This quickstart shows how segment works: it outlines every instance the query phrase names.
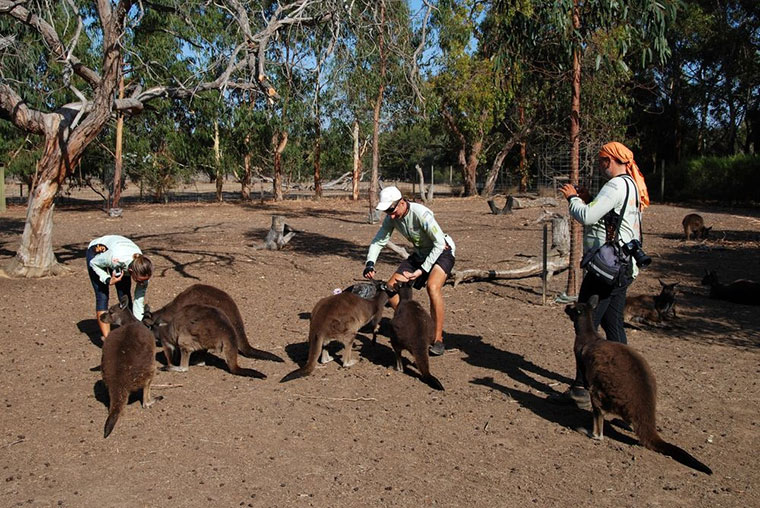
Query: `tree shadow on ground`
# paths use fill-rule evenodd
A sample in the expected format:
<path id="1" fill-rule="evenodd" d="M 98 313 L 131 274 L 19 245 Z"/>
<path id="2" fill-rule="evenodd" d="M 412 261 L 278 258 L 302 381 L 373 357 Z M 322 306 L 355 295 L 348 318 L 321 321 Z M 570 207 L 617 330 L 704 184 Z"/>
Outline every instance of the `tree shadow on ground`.
<path id="1" fill-rule="evenodd" d="M 579 409 L 573 405 L 560 405 L 550 402 L 546 398 L 527 392 L 510 388 L 494 381 L 492 377 L 474 378 L 471 382 L 476 385 L 485 386 L 500 392 L 543 419 L 574 431 L 587 435 L 592 426 L 592 412 Z M 634 445 L 638 443 L 637 439 L 631 437 L 618 431 L 613 424 L 605 420 L 603 433 L 606 438 L 613 439 L 625 444 Z"/>
<path id="2" fill-rule="evenodd" d="M 361 245 L 344 240 L 315 233 L 303 231 L 299 231 L 286 246 L 286 249 L 290 249 L 306 255 L 314 256 L 335 255 L 349 258 L 355 260 L 363 261 L 366 255 L 367 245 Z M 263 243 L 268 230 L 258 229 L 247 231 L 246 237 L 256 243 Z"/>
<path id="3" fill-rule="evenodd" d="M 369 224 L 367 211 L 358 212 L 343 210 L 336 211 L 336 209 L 331 207 L 319 208 L 314 208 L 304 207 L 300 209 L 284 206 L 279 206 L 270 204 L 265 209 L 259 208 L 257 210 L 265 210 L 271 212 L 272 215 L 282 215 L 288 220 L 294 219 L 295 220 L 303 218 L 326 219 L 351 224 Z M 377 222 L 378 228 L 381 222 Z"/>

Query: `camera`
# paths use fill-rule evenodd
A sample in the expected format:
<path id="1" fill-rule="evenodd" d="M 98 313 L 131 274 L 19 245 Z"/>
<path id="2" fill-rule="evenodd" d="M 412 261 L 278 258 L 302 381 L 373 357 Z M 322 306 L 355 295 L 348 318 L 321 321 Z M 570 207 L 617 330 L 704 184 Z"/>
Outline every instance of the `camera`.
<path id="1" fill-rule="evenodd" d="M 641 268 L 645 268 L 651 264 L 652 260 L 642 249 L 641 244 L 639 240 L 634 239 L 622 245 L 622 249 L 624 253 L 631 256 L 636 261 L 637 265 Z"/>
<path id="2" fill-rule="evenodd" d="M 117 268 L 112 271 L 112 276 L 115 278 L 121 277 L 123 273 L 122 269 L 118 268 Z"/>

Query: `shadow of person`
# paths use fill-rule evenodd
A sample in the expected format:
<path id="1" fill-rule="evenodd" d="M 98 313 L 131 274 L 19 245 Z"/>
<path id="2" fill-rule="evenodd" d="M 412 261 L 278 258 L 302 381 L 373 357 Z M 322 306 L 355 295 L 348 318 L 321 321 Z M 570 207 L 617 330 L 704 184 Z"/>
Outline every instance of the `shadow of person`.
<path id="1" fill-rule="evenodd" d="M 101 332 L 96 319 L 85 319 L 77 322 L 77 327 L 80 333 L 86 334 L 91 343 L 100 348 L 103 346 L 103 341 L 101 336 Z"/>
<path id="2" fill-rule="evenodd" d="M 574 431 L 588 435 L 592 425 L 592 415 L 591 411 L 579 409 L 573 405 L 558 405 L 550 402 L 544 397 L 527 392 L 510 388 L 497 382 L 491 377 L 483 377 L 471 380 L 472 384 L 489 387 L 500 392 L 543 419 Z M 609 421 L 605 421 L 604 436 L 629 445 L 636 445 L 638 440 L 619 432 L 611 425 Z"/>

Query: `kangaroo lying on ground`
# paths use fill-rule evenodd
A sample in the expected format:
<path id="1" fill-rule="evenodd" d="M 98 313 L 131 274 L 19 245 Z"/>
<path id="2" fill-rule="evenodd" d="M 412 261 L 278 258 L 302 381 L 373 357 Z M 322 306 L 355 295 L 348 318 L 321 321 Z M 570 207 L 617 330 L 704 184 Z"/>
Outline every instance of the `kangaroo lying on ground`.
<path id="1" fill-rule="evenodd" d="M 205 305 L 217 308 L 228 320 L 234 331 L 234 341 L 239 352 L 246 357 L 273 361 L 284 362 L 281 358 L 271 353 L 253 348 L 248 341 L 242 317 L 238 308 L 231 296 L 223 290 L 208 285 L 194 284 L 189 287 L 176 296 L 172 302 L 152 313 L 153 319 L 169 323 L 173 321 L 176 314 L 184 307 L 188 305 Z"/>
<path id="2" fill-rule="evenodd" d="M 685 240 L 690 240 L 693 233 L 695 239 L 700 238 L 705 240 L 713 227 L 705 227 L 703 218 L 700 215 L 692 213 L 685 216 L 682 222 L 684 232 Z"/>
<path id="3" fill-rule="evenodd" d="M 396 371 L 403 371 L 402 358 L 401 353 L 403 349 L 410 352 L 414 358 L 417 368 L 420 372 L 422 380 L 435 389 L 444 390 L 443 386 L 439 380 L 429 372 L 429 347 L 433 344 L 435 337 L 435 325 L 429 313 L 417 302 L 412 300 L 412 282 L 399 282 L 396 286 L 400 299 L 391 323 L 393 331 L 391 338 L 391 345 L 396 355 Z"/>
<path id="4" fill-rule="evenodd" d="M 100 316 L 101 321 L 120 326 L 111 331 L 105 340 L 102 350 L 101 368 L 102 378 L 107 387 L 109 395 L 109 413 L 104 428 L 104 439 L 109 436 L 129 398 L 130 393 L 142 389 L 142 407 L 147 408 L 163 397 L 151 398 L 150 389 L 155 370 L 154 360 L 155 346 L 153 334 L 139 321 L 134 316 L 128 307 L 129 297 L 123 296 L 118 304 L 113 306 Z"/>
<path id="5" fill-rule="evenodd" d="M 183 307 L 173 314 L 172 322 L 165 322 L 163 316 L 155 318 L 146 305 L 144 322 L 149 325 L 154 334 L 161 342 L 167 363 L 167 370 L 182 372 L 188 372 L 191 353 L 195 351 L 204 351 L 211 350 L 217 353 L 223 353 L 230 373 L 237 375 L 260 378 L 267 378 L 264 374 L 256 370 L 243 368 L 238 365 L 238 349 L 236 343 L 237 334 L 235 328 L 220 309 L 206 305 L 191 304 Z M 175 348 L 179 348 L 181 354 L 180 365 L 174 367 L 172 359 Z"/>
<path id="6" fill-rule="evenodd" d="M 679 283 L 667 284 L 661 280 L 659 280 L 662 287 L 661 291 L 657 296 L 647 295 L 639 295 L 627 297 L 624 313 L 624 322 L 629 323 L 659 324 L 668 319 L 676 317 L 675 306 L 675 301 L 676 289 Z"/>
<path id="7" fill-rule="evenodd" d="M 309 332 L 309 350 L 307 363 L 302 367 L 293 371 L 282 378 L 280 382 L 284 382 L 301 377 L 307 376 L 313 372 L 319 359 L 320 363 L 327 363 L 333 359 L 324 347 L 331 341 L 340 340 L 344 345 L 342 366 L 346 368 L 355 364 L 357 360 L 352 358 L 352 346 L 356 335 L 359 329 L 371 322 L 373 330 L 373 342 L 376 342 L 377 327 L 382 317 L 383 310 L 388 298 L 388 288 L 385 282 L 375 281 L 367 284 L 374 284 L 376 288 L 373 299 L 364 298 L 353 292 L 342 292 L 336 295 L 328 296 L 318 301 L 311 312 Z"/>
<path id="8" fill-rule="evenodd" d="M 593 412 L 593 424 L 592 439 L 603 440 L 604 412 L 613 413 L 632 425 L 641 444 L 645 447 L 666 455 L 687 466 L 710 475 L 712 470 L 684 450 L 661 439 L 656 429 L 656 384 L 654 376 L 644 357 L 625 344 L 605 340 L 597 332 L 593 323 L 593 311 L 598 303 L 598 297 L 594 294 L 587 303 L 577 303 L 566 306 L 565 311 L 572 320 L 577 323 L 574 352 L 589 391 Z"/>
<path id="9" fill-rule="evenodd" d="M 741 304 L 754 305 L 760 305 L 760 283 L 745 279 L 739 279 L 727 284 L 723 284 L 719 282 L 717 271 L 706 270 L 705 276 L 702 280 L 702 285 L 710 285 L 710 298 L 719 299 Z"/>

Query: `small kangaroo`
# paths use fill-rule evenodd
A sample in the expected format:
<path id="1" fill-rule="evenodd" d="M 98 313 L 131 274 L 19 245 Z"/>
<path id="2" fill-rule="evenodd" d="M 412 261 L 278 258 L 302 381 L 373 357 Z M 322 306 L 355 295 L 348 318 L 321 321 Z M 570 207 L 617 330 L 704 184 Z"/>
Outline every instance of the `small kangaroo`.
<path id="1" fill-rule="evenodd" d="M 237 336 L 235 328 L 222 311 L 218 308 L 206 305 L 191 304 L 183 307 L 174 313 L 172 321 L 167 323 L 162 317 L 156 318 L 151 314 L 150 309 L 146 306 L 144 322 L 149 323 L 154 334 L 161 342 L 167 363 L 167 370 L 182 372 L 188 372 L 191 353 L 195 351 L 204 351 L 211 350 L 218 353 L 224 353 L 229 372 L 236 375 L 260 378 L 267 378 L 264 374 L 256 370 L 243 368 L 238 365 L 238 349 L 235 341 Z M 173 351 L 178 347 L 181 353 L 180 366 L 174 366 L 172 362 Z"/>
<path id="2" fill-rule="evenodd" d="M 745 279 L 739 279 L 727 284 L 720 284 L 717 271 L 706 270 L 705 276 L 702 280 L 702 285 L 710 285 L 710 298 L 719 299 L 741 304 L 752 305 L 760 305 L 760 283 Z"/>
<path id="3" fill-rule="evenodd" d="M 662 287 L 660 292 L 657 296 L 647 295 L 639 295 L 627 297 L 624 313 L 624 322 L 631 323 L 658 324 L 668 319 L 676 317 L 675 306 L 675 299 L 677 288 L 680 283 L 667 284 L 661 280 L 659 280 Z"/>
<path id="4" fill-rule="evenodd" d="M 155 344 L 153 334 L 139 321 L 134 316 L 128 307 L 129 299 L 125 295 L 117 305 L 113 306 L 99 318 L 104 322 L 120 326 L 111 331 L 104 343 L 102 350 L 101 366 L 102 378 L 107 387 L 109 395 L 109 413 L 104 428 L 104 439 L 109 436 L 128 400 L 130 393 L 142 389 L 142 407 L 147 408 L 163 397 L 151 398 L 150 389 L 155 370 L 154 362 Z"/>
<path id="5" fill-rule="evenodd" d="M 692 213 L 685 216 L 682 222 L 684 232 L 685 240 L 691 240 L 692 233 L 697 240 L 697 238 L 706 239 L 712 227 L 705 227 L 703 218 L 700 215 Z"/>
<path id="6" fill-rule="evenodd" d="M 168 323 L 173 321 L 175 316 L 183 307 L 194 304 L 211 306 L 219 309 L 232 325 L 234 332 L 235 343 L 239 352 L 246 357 L 279 362 L 284 362 L 281 358 L 271 353 L 253 348 L 248 341 L 242 317 L 238 308 L 231 296 L 224 291 L 213 286 L 201 284 L 194 284 L 187 288 L 175 297 L 173 301 L 162 308 L 152 313 L 153 319 L 158 320 L 160 319 Z"/>
<path id="7" fill-rule="evenodd" d="M 433 344 L 435 337 L 435 325 L 430 315 L 420 304 L 412 299 L 412 282 L 403 282 L 396 285 L 399 296 L 399 302 L 391 323 L 393 331 L 390 342 L 396 357 L 396 371 L 403 371 L 401 351 L 406 350 L 412 354 L 423 381 L 433 388 L 439 390 L 445 389 L 439 380 L 429 372 L 429 346 Z"/>
<path id="8" fill-rule="evenodd" d="M 575 303 L 566 306 L 565 311 L 573 322 L 577 323 L 577 332 L 574 344 L 574 353 L 589 391 L 593 412 L 593 430 L 590 437 L 599 440 L 603 439 L 604 412 L 616 414 L 632 425 L 641 444 L 645 447 L 671 457 L 682 464 L 708 474 L 712 474 L 712 470 L 684 450 L 661 439 L 656 429 L 656 383 L 654 375 L 644 357 L 625 344 L 606 340 L 599 335 L 593 324 L 593 311 L 598 303 L 598 297 L 594 294 L 587 303 Z"/>
<path id="9" fill-rule="evenodd" d="M 340 340 L 344 345 L 342 366 L 346 368 L 355 364 L 358 360 L 352 358 L 352 346 L 356 335 L 359 329 L 371 322 L 373 330 L 373 343 L 376 342 L 377 328 L 382 316 L 384 307 L 388 300 L 389 289 L 385 283 L 380 281 L 372 281 L 376 288 L 373 299 L 364 298 L 353 292 L 342 292 L 336 295 L 328 296 L 318 301 L 311 313 L 309 332 L 309 350 L 307 363 L 302 367 L 291 372 L 282 378 L 280 383 L 307 376 L 313 372 L 319 359 L 319 363 L 328 363 L 333 359 L 324 347 L 331 341 Z"/>

